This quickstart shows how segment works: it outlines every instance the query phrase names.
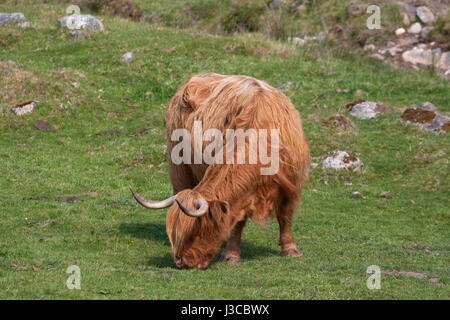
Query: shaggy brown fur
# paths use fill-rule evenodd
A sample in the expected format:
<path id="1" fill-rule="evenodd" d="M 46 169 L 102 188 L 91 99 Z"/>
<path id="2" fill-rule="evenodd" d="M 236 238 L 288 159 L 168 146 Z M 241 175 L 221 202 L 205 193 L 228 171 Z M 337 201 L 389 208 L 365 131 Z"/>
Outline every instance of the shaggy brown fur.
<path id="1" fill-rule="evenodd" d="M 228 240 L 222 259 L 228 261 L 235 262 L 239 260 L 241 233 L 248 216 L 257 223 L 262 224 L 270 216 L 276 217 L 280 225 L 280 243 L 283 255 L 298 256 L 302 254 L 295 245 L 291 230 L 291 223 L 295 205 L 299 203 L 302 186 L 306 180 L 310 159 L 309 150 L 303 135 L 299 114 L 286 96 L 263 81 L 243 76 L 228 76 L 210 73 L 192 76 L 179 88 L 169 104 L 166 116 L 166 123 L 169 158 L 169 174 L 177 199 L 187 208 L 194 209 L 195 201 L 202 198 L 208 201 L 210 212 L 198 218 L 189 217 L 182 212 L 175 202 L 168 212 L 166 229 L 171 243 L 173 256 L 178 268 L 206 268 L 224 241 Z M 216 128 L 223 132 L 227 129 L 280 129 L 279 170 L 275 175 L 260 175 L 260 168 L 264 167 L 261 163 L 253 164 L 187 164 L 175 165 L 171 160 L 171 151 L 175 144 L 170 138 L 173 131 L 179 128 L 185 128 L 193 134 L 193 125 L 196 120 L 202 121 L 204 131 L 210 128 Z M 192 145 L 192 158 L 195 149 Z M 226 143 L 224 134 L 224 149 Z"/>

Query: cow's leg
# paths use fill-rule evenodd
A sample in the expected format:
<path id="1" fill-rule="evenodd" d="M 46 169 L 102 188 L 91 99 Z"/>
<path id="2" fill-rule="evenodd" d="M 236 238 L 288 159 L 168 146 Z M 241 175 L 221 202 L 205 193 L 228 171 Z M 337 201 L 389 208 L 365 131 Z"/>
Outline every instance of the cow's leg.
<path id="1" fill-rule="evenodd" d="M 279 223 L 280 231 L 280 239 L 279 243 L 281 246 L 281 255 L 286 256 L 298 257 L 304 255 L 296 246 L 292 232 L 292 224 L 294 209 L 295 201 L 289 201 L 281 204 L 278 210 L 277 215 L 277 219 Z"/>
<path id="2" fill-rule="evenodd" d="M 241 236 L 247 220 L 247 216 L 244 219 L 238 222 L 232 230 L 228 239 L 224 250 L 219 261 L 222 262 L 238 263 L 240 259 Z"/>

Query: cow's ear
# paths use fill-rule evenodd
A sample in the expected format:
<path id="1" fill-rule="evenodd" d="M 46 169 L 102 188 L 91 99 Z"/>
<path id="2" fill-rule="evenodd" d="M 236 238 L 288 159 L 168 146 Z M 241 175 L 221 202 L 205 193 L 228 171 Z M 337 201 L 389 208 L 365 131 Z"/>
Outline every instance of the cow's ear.
<path id="1" fill-rule="evenodd" d="M 217 221 L 222 221 L 226 218 L 229 213 L 229 203 L 225 201 L 217 200 L 213 200 L 215 201 L 210 201 L 209 205 L 210 209 L 210 213 L 213 219 Z"/>

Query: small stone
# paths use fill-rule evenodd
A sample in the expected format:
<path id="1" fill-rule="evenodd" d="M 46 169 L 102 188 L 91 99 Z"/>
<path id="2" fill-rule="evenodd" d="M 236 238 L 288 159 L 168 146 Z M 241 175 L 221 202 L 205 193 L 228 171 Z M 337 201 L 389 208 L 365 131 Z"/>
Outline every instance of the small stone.
<path id="1" fill-rule="evenodd" d="M 133 52 L 128 52 L 124 54 L 120 59 L 122 62 L 126 62 L 128 63 L 134 59 L 135 55 Z"/>
<path id="2" fill-rule="evenodd" d="M 88 29 L 96 31 L 103 31 L 104 29 L 103 23 L 92 15 L 84 15 L 75 14 L 67 16 L 58 19 L 62 27 L 66 27 L 72 30 L 79 29 Z"/>
<path id="3" fill-rule="evenodd" d="M 398 8 L 399 6 L 399 11 L 404 14 L 406 14 L 409 20 L 410 21 L 414 21 L 416 17 L 416 10 L 415 6 L 411 5 L 411 4 L 400 1 L 398 1 L 397 4 Z"/>
<path id="4" fill-rule="evenodd" d="M 23 13 L 19 12 L 13 13 L 1 13 L 0 11 L 0 25 L 6 25 L 26 21 L 26 19 Z"/>
<path id="5" fill-rule="evenodd" d="M 380 54 L 376 53 L 372 54 L 369 56 L 371 57 L 378 60 L 383 61 L 384 61 L 384 57 Z"/>
<path id="6" fill-rule="evenodd" d="M 433 131 L 437 133 L 447 133 L 450 129 L 450 117 L 444 116 L 439 114 L 435 114 L 437 115 L 428 123 L 424 124 L 424 129 L 429 131 Z"/>
<path id="7" fill-rule="evenodd" d="M 419 108 L 423 110 L 430 111 L 437 113 L 438 111 L 437 107 L 433 104 L 430 102 L 427 101 L 422 103 L 416 108 Z"/>
<path id="8" fill-rule="evenodd" d="M 349 107 L 349 112 L 351 115 L 360 119 L 372 119 L 377 117 L 382 114 L 386 111 L 386 107 L 383 105 L 376 102 L 366 101 L 359 103 Z"/>
<path id="9" fill-rule="evenodd" d="M 279 90 L 282 91 L 286 91 L 292 88 L 294 84 L 293 83 L 293 82 L 288 81 L 290 82 L 287 82 L 283 84 L 276 88 Z"/>
<path id="10" fill-rule="evenodd" d="M 421 43 L 417 45 L 416 48 L 421 49 L 423 50 L 428 48 L 428 45 L 424 43 Z"/>
<path id="11" fill-rule="evenodd" d="M 439 69 L 439 64 L 442 53 L 442 49 L 440 48 L 434 48 L 436 49 L 432 49 L 432 56 L 434 65 L 436 65 Z"/>
<path id="12" fill-rule="evenodd" d="M 32 112 L 34 109 L 39 103 L 39 101 L 27 101 L 13 107 L 12 110 L 16 115 L 21 115 Z"/>
<path id="13" fill-rule="evenodd" d="M 426 24 L 431 24 L 435 21 L 435 17 L 431 10 L 427 7 L 425 6 L 421 6 L 416 9 L 416 14 L 421 21 Z"/>
<path id="14" fill-rule="evenodd" d="M 422 28 L 421 24 L 418 22 L 415 23 L 408 28 L 408 33 L 413 34 L 419 34 L 421 32 Z"/>
<path id="15" fill-rule="evenodd" d="M 450 68 L 450 52 L 443 52 L 441 56 L 439 62 L 439 68 L 443 69 L 444 70 L 449 70 Z"/>
<path id="16" fill-rule="evenodd" d="M 432 50 L 428 49 L 424 49 L 414 48 L 414 49 L 406 51 L 402 54 L 402 58 L 404 62 L 410 63 L 414 65 L 419 64 L 421 64 L 427 66 L 432 65 L 433 61 L 433 57 Z"/>
<path id="17" fill-rule="evenodd" d="M 395 32 L 396 35 L 399 36 L 404 35 L 402 34 L 406 33 L 406 30 L 403 28 L 398 28 Z"/>
<path id="18" fill-rule="evenodd" d="M 435 29 L 433 28 L 435 27 L 427 26 L 423 28 L 420 34 L 421 37 L 423 38 L 427 38 L 428 34 Z"/>
<path id="19" fill-rule="evenodd" d="M 357 169 L 363 166 L 362 161 L 351 154 L 345 151 L 336 150 L 322 157 L 321 163 L 324 168 L 329 168 L 337 170 L 346 169 Z"/>
<path id="20" fill-rule="evenodd" d="M 393 57 L 398 53 L 402 52 L 402 49 L 397 47 L 393 47 L 388 49 L 389 54 Z"/>
<path id="21" fill-rule="evenodd" d="M 408 15 L 409 14 L 403 13 L 403 25 L 405 26 L 409 26 L 411 23 L 410 19 Z"/>

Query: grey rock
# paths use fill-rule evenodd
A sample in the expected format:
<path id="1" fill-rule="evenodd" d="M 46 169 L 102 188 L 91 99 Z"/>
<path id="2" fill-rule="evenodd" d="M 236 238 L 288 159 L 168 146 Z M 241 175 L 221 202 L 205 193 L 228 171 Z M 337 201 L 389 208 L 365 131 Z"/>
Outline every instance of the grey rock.
<path id="1" fill-rule="evenodd" d="M 422 29 L 420 33 L 420 36 L 423 38 L 427 38 L 428 34 L 433 30 L 434 30 L 434 27 L 428 26 L 427 26 L 423 28 Z"/>
<path id="2" fill-rule="evenodd" d="M 405 14 L 407 15 L 410 22 L 411 22 L 415 21 L 416 17 L 416 10 L 415 6 L 412 5 L 401 1 L 398 1 L 397 4 L 398 7 L 400 12 Z"/>
<path id="3" fill-rule="evenodd" d="M 438 134 L 447 133 L 450 129 L 450 117 L 439 114 L 436 107 L 432 104 L 428 102 L 425 102 L 416 107 L 406 109 L 402 115 L 401 114 L 401 119 L 408 124 L 414 124 L 418 125 L 421 129 L 434 132 Z"/>
<path id="4" fill-rule="evenodd" d="M 421 24 L 418 22 L 415 23 L 408 28 L 408 33 L 415 34 L 419 34 L 421 32 L 422 28 Z"/>
<path id="5" fill-rule="evenodd" d="M 132 52 L 128 52 L 123 55 L 122 56 L 120 60 L 123 62 L 127 62 L 127 63 L 133 60 L 135 56 L 136 55 Z"/>
<path id="6" fill-rule="evenodd" d="M 392 48 L 387 49 L 390 55 L 394 57 L 397 53 L 399 53 L 403 51 L 401 48 L 396 47 L 392 47 Z"/>
<path id="7" fill-rule="evenodd" d="M 402 54 L 402 58 L 404 62 L 410 63 L 414 65 L 421 64 L 427 66 L 432 65 L 433 63 L 433 54 L 431 49 L 426 49 L 414 48 L 411 50 L 406 51 Z"/>
<path id="8" fill-rule="evenodd" d="M 100 20 L 91 15 L 82 15 L 75 14 L 67 16 L 58 19 L 62 27 L 66 27 L 72 30 L 81 29 L 88 29 L 96 31 L 104 31 L 104 26 Z"/>
<path id="9" fill-rule="evenodd" d="M 396 28 L 395 34 L 398 36 L 400 36 L 406 33 L 406 30 L 403 28 L 398 28 L 397 30 Z"/>
<path id="10" fill-rule="evenodd" d="M 372 54 L 369 56 L 371 57 L 378 60 L 383 61 L 384 61 L 384 57 L 380 54 L 376 53 Z"/>
<path id="11" fill-rule="evenodd" d="M 289 82 L 291 81 L 287 82 L 283 84 L 276 88 L 279 89 L 281 91 L 285 91 L 291 89 L 293 86 L 294 85 L 293 82 Z"/>
<path id="12" fill-rule="evenodd" d="M 428 24 L 432 24 L 436 19 L 433 13 L 428 7 L 424 6 L 421 6 L 416 9 L 416 14 L 423 23 Z"/>
<path id="13" fill-rule="evenodd" d="M 438 69 L 439 67 L 440 60 L 442 53 L 442 49 L 440 48 L 434 48 L 436 49 L 432 49 L 432 53 L 433 63 Z"/>
<path id="14" fill-rule="evenodd" d="M 433 104 L 431 102 L 425 101 L 416 107 L 424 110 L 431 111 L 437 113 L 438 111 L 437 107 Z"/>
<path id="15" fill-rule="evenodd" d="M 450 122 L 450 117 L 441 115 L 440 114 L 436 114 L 436 115 L 430 122 L 426 123 L 423 125 L 423 129 L 430 131 L 433 131 L 437 133 L 447 133 L 447 130 L 444 129 L 449 126 Z"/>
<path id="16" fill-rule="evenodd" d="M 442 52 L 441 58 L 440 56 L 438 67 L 441 69 L 445 70 L 449 70 L 450 68 L 450 52 L 444 52 L 443 54 Z"/>
<path id="17" fill-rule="evenodd" d="M 26 19 L 23 13 L 19 12 L 15 12 L 17 13 L 0 13 L 0 25 L 5 25 L 22 22 L 22 21 L 26 21 Z"/>
<path id="18" fill-rule="evenodd" d="M 39 101 L 29 101 L 27 102 L 17 106 L 13 107 L 12 110 L 16 115 L 21 115 L 32 112 L 37 105 L 39 104 Z"/>
<path id="19" fill-rule="evenodd" d="M 418 44 L 417 44 L 416 48 L 421 49 L 428 49 L 428 45 L 424 43 L 420 43 Z"/>
<path id="20" fill-rule="evenodd" d="M 322 157 L 321 162 L 323 168 L 328 168 L 338 170 L 347 169 L 358 169 L 363 166 L 363 162 L 359 159 L 345 151 L 336 150 L 336 151 L 331 152 L 326 155 Z"/>
<path id="21" fill-rule="evenodd" d="M 351 108 L 349 111 L 350 115 L 351 115 L 360 119 L 372 119 L 377 117 L 382 114 L 385 110 L 385 107 L 375 102 L 368 101 L 364 101 L 353 106 Z"/>
<path id="22" fill-rule="evenodd" d="M 405 26 L 409 26 L 411 23 L 410 19 L 408 15 L 409 14 L 403 13 L 403 25 Z"/>

